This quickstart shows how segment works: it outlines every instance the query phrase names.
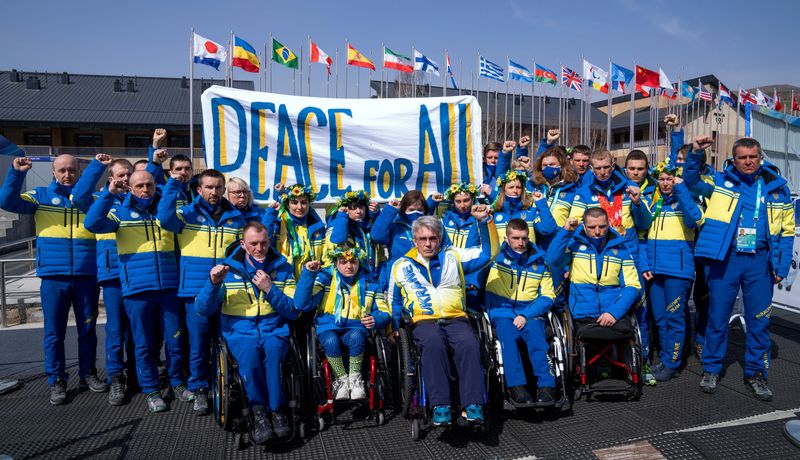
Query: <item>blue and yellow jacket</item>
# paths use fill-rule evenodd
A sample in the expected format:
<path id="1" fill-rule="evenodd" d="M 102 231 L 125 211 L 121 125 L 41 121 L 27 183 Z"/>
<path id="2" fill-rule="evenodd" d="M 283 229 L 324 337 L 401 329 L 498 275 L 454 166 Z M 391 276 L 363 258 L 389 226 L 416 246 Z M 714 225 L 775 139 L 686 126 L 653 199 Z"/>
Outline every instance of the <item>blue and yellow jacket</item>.
<path id="1" fill-rule="evenodd" d="M 695 256 L 716 260 L 724 260 L 733 246 L 734 237 L 742 210 L 742 199 L 755 199 L 755 197 L 742 197 L 742 182 L 733 165 L 729 165 L 722 171 L 713 174 L 713 185 L 700 179 L 700 161 L 702 152 L 689 151 L 682 176 L 691 191 L 707 198 L 707 206 L 704 214 L 705 220 L 696 244 Z M 758 180 L 763 181 L 762 202 L 766 207 L 768 236 L 767 244 L 771 254 L 771 269 L 777 276 L 786 277 L 790 268 L 795 231 L 794 210 L 786 180 L 782 177 L 775 166 L 764 161 L 758 173 Z"/>
<path id="2" fill-rule="evenodd" d="M 694 200 L 684 182 L 675 185 L 672 195 L 663 197 L 662 204 L 659 210 L 657 203 L 652 206 L 653 221 L 647 235 L 646 250 L 640 252 L 640 272 L 650 271 L 656 275 L 663 275 L 693 280 L 695 276 L 694 258 L 695 232 L 703 222 L 703 214 L 699 206 Z"/>
<path id="3" fill-rule="evenodd" d="M 387 327 L 391 321 L 391 311 L 377 282 L 367 280 L 360 268 L 349 286 L 334 266 L 329 266 L 316 273 L 303 268 L 297 287 L 296 303 L 302 311 L 316 311 L 315 322 L 318 334 L 328 331 L 346 328 L 364 328 L 360 321 L 363 316 L 372 316 L 375 321 L 374 329 L 379 330 Z"/>
<path id="4" fill-rule="evenodd" d="M 120 266 L 120 279 L 123 296 L 129 296 L 142 292 L 178 289 L 178 270 L 175 249 L 175 237 L 173 233 L 162 228 L 156 218 L 156 211 L 161 192 L 157 189 L 151 205 L 146 209 L 140 208 L 129 192 L 121 205 L 114 205 L 116 197 L 106 190 L 102 192 L 86 214 L 86 229 L 96 233 L 115 233 Z"/>
<path id="5" fill-rule="evenodd" d="M 465 275 L 481 270 L 491 261 L 491 248 L 490 233 L 493 224 L 490 218 L 485 222 L 479 223 L 481 246 L 467 249 L 460 249 L 452 246 L 442 247 L 434 261 L 427 261 L 419 255 L 417 249 L 413 248 L 404 256 L 399 259 L 392 265 L 389 289 L 389 302 L 391 306 L 394 326 L 398 327 L 403 312 L 410 315 L 412 324 L 422 320 L 462 318 L 466 316 Z"/>
<path id="6" fill-rule="evenodd" d="M 294 302 L 296 284 L 292 274 L 293 270 L 284 257 L 279 254 L 272 248 L 268 250 L 263 269 L 270 277 L 273 283 L 268 293 L 261 291 L 251 282 L 257 271 L 246 259 L 246 253 L 240 246 L 233 246 L 230 255 L 222 262 L 230 268 L 222 283 L 213 284 L 208 276 L 195 301 L 195 314 L 208 317 L 220 313 L 233 330 L 259 331 L 269 331 L 270 335 L 285 337 L 289 335 L 288 322 L 297 318 L 301 312 Z"/>
<path id="7" fill-rule="evenodd" d="M 96 234 L 97 245 L 96 249 L 97 277 L 99 282 L 119 279 L 119 263 L 115 233 Z M 106 166 L 96 160 L 92 160 L 77 182 L 73 190 L 73 201 L 84 213 L 88 211 L 95 199 L 99 197 L 102 191 L 107 191 L 107 184 L 100 193 L 94 191 L 97 183 L 102 177 L 106 170 Z M 114 206 L 121 205 L 125 198 L 125 194 L 115 195 Z"/>
<path id="8" fill-rule="evenodd" d="M 508 221 L 515 218 L 519 218 L 524 220 L 528 223 L 530 240 L 535 243 L 540 239 L 551 237 L 555 234 L 558 228 L 551 214 L 545 198 L 534 201 L 528 209 L 522 209 L 521 204 L 513 205 L 506 199 L 501 210 L 493 215 L 497 236 L 497 241 L 501 242 L 505 240 L 506 228 Z"/>
<path id="9" fill-rule="evenodd" d="M 574 232 L 561 229 L 545 255 L 546 262 L 552 267 L 569 267 L 570 275 L 570 284 L 568 305 L 574 318 L 596 318 L 605 313 L 609 313 L 618 320 L 625 316 L 639 297 L 640 283 L 634 260 L 623 237 L 613 229 L 609 229 L 605 246 L 598 252 L 588 239 L 582 225 Z"/>
<path id="10" fill-rule="evenodd" d="M 246 223 L 253 222 L 262 222 L 265 214 L 266 210 L 256 204 L 252 204 L 244 209 L 239 209 L 245 219 Z"/>
<path id="11" fill-rule="evenodd" d="M 494 260 L 489 271 L 486 287 L 486 305 L 490 318 L 493 322 L 500 318 L 513 319 L 517 316 L 524 316 L 527 320 L 543 316 L 551 309 L 555 297 L 551 275 L 545 263 L 544 252 L 530 242 L 525 253 L 519 255 L 509 247 L 507 243 L 503 243 L 499 254 Z"/>
<path id="12" fill-rule="evenodd" d="M 314 209 L 310 209 L 305 219 L 305 224 L 300 223 L 287 211 L 279 211 L 270 207 L 265 213 L 262 222 L 267 228 L 272 246 L 282 255 L 286 258 L 293 267 L 295 279 L 299 279 L 301 271 L 305 263 L 312 260 L 322 260 L 325 243 L 326 228 L 324 224 Z M 294 235 L 289 230 L 289 221 L 293 221 Z"/>
<path id="13" fill-rule="evenodd" d="M 37 187 L 33 190 L 20 193 L 27 173 L 10 168 L 5 181 L 0 189 L 0 208 L 13 213 L 33 215 L 36 227 L 36 271 L 38 277 L 55 276 L 97 276 L 95 235 L 85 228 L 85 214 L 72 202 L 69 190 L 54 179 L 47 187 Z"/>
<path id="14" fill-rule="evenodd" d="M 578 182 L 568 183 L 562 181 L 552 185 L 546 183 L 539 185 L 528 182 L 533 185 L 532 191 L 537 191 L 543 194 L 547 201 L 548 208 L 555 222 L 556 227 L 563 227 L 566 221 L 569 216 L 574 198 L 578 190 Z M 540 247 L 546 248 L 546 246 L 539 244 Z"/>
<path id="15" fill-rule="evenodd" d="M 412 223 L 403 215 L 399 215 L 399 209 L 386 204 L 374 221 L 370 233 L 374 242 L 389 249 L 389 263 L 391 265 L 396 260 L 406 254 L 414 245 L 412 231 Z M 428 199 L 430 212 L 435 212 L 439 204 L 431 199 Z"/>
<path id="16" fill-rule="evenodd" d="M 445 235 L 443 245 L 448 243 L 454 247 L 462 249 L 481 247 L 481 241 L 478 223 L 474 217 L 470 214 L 466 219 L 462 219 L 456 212 L 451 209 L 446 212 L 442 218 L 442 223 Z M 486 278 L 488 274 L 488 267 L 478 271 L 465 275 L 465 288 L 469 291 L 474 291 L 478 294 L 484 289 Z M 496 256 L 499 252 L 500 248 L 500 242 L 497 238 L 496 232 L 490 232 L 491 253 L 492 257 Z"/>
<path id="17" fill-rule="evenodd" d="M 164 188 L 164 195 L 158 205 L 158 218 L 162 228 L 176 234 L 180 253 L 180 279 L 177 296 L 191 298 L 196 296 L 205 283 L 211 269 L 225 258 L 226 249 L 240 238 L 242 230 L 246 224 L 243 216 L 227 199 L 221 198 L 219 205 L 221 209 L 217 222 L 202 203 L 202 197 L 198 195 L 191 204 L 181 207 L 176 212 L 176 204 L 182 184 L 171 177 Z"/>
<path id="18" fill-rule="evenodd" d="M 371 234 L 372 222 L 380 215 L 371 213 L 361 222 L 352 221 L 346 212 L 336 212 L 329 218 L 325 244 L 323 252 L 323 260 L 326 264 L 331 263 L 327 255 L 336 246 L 348 242 L 363 251 L 366 256 L 366 260 L 362 262 L 365 269 L 370 279 L 375 279 L 379 277 L 385 258 L 383 247 L 375 242 Z"/>

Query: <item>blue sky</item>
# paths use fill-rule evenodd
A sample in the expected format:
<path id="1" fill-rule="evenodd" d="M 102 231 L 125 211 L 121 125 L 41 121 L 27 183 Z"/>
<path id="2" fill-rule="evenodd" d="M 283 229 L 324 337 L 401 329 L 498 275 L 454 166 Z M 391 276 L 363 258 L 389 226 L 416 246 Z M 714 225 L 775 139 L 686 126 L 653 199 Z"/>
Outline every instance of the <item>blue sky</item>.
<path id="1" fill-rule="evenodd" d="M 4 2 L 0 23 L 0 36 L 4 44 L 0 68 L 59 72 L 163 76 L 188 75 L 189 28 L 226 46 L 231 29 L 261 51 L 270 33 L 298 53 L 301 46 L 307 46 L 308 35 L 332 57 L 337 47 L 343 65 L 345 38 L 380 66 L 381 41 L 394 50 L 410 54 L 412 45 L 441 64 L 447 47 L 457 74 L 462 60 L 466 87 L 475 66 L 477 52 L 504 66 L 506 54 L 517 62 L 530 64 L 533 59 L 555 70 L 562 63 L 580 72 L 581 55 L 598 66 L 607 66 L 609 58 L 631 68 L 634 62 L 655 70 L 660 65 L 675 83 L 681 76 L 687 78 L 714 73 L 731 89 L 787 83 L 800 86 L 800 62 L 796 44 L 800 19 L 800 2 L 790 0 L 770 1 L 768 10 L 754 11 L 752 2 L 740 0 L 714 2 L 725 7 L 698 6 L 705 2 L 612 0 L 581 2 L 503 0 L 454 2 L 407 0 L 400 2 L 364 1 L 169 1 L 137 0 L 117 2 L 91 0 L 76 2 L 43 0 Z M 292 71 L 273 64 L 273 84 L 276 91 L 291 92 Z M 315 95 L 321 95 L 325 69 L 318 65 L 311 69 Z M 220 77 L 225 74 L 199 64 L 194 70 L 197 77 Z M 361 95 L 366 96 L 367 71 L 361 70 Z M 252 75 L 236 69 L 235 79 L 253 79 Z M 355 68 L 350 68 L 350 88 L 354 88 Z M 339 67 L 342 86 L 344 66 Z"/>

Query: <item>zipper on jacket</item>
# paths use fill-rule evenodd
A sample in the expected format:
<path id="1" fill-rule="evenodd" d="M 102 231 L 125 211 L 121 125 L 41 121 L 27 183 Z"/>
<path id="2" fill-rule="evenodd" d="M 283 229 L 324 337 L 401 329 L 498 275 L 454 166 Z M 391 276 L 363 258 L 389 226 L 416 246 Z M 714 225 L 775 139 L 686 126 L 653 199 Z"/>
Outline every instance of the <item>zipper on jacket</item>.
<path id="1" fill-rule="evenodd" d="M 160 274 L 160 270 L 158 258 L 158 248 L 157 241 L 155 235 L 155 229 L 156 225 L 153 221 L 152 216 L 148 213 L 149 220 L 152 227 L 153 237 L 154 255 L 156 270 L 156 275 L 158 283 L 159 291 L 162 287 L 162 282 Z M 147 226 L 147 221 L 145 221 L 145 225 Z M 160 240 L 160 234 L 159 237 Z"/>

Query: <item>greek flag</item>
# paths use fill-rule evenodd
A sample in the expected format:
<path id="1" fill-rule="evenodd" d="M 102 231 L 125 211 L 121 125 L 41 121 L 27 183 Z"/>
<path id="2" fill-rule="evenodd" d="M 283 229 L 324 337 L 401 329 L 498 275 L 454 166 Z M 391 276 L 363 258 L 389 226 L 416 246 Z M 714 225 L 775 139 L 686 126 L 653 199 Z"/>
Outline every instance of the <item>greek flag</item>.
<path id="1" fill-rule="evenodd" d="M 428 58 L 417 50 L 414 50 L 414 70 L 417 70 L 425 72 L 432 73 L 438 77 L 439 75 L 439 68 L 438 63 Z"/>
<path id="2" fill-rule="evenodd" d="M 504 77 L 505 70 L 501 67 L 486 59 L 481 56 L 479 60 L 479 76 L 480 76 L 496 80 L 501 82 L 505 82 Z"/>

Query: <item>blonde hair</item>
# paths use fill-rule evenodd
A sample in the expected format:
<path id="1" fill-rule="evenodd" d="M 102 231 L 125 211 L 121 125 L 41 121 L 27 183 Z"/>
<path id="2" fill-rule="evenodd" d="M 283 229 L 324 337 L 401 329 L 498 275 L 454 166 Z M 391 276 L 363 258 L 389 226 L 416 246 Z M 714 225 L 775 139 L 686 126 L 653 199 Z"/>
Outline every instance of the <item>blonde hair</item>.
<path id="1" fill-rule="evenodd" d="M 520 183 L 522 187 L 521 197 L 522 205 L 522 209 L 529 209 L 532 203 L 530 194 L 527 191 L 525 182 L 522 178 L 513 179 Z M 502 211 L 504 205 L 505 199 L 505 193 L 504 189 L 506 184 L 502 184 L 498 189 L 498 193 L 496 198 L 493 204 L 493 211 Z M 514 182 L 511 181 L 507 183 Z"/>
<path id="2" fill-rule="evenodd" d="M 250 207 L 254 205 L 253 195 L 251 190 L 248 184 L 243 180 L 237 177 L 230 177 L 226 185 L 227 193 L 230 193 L 230 189 L 231 185 L 236 185 L 247 194 L 247 206 Z"/>

